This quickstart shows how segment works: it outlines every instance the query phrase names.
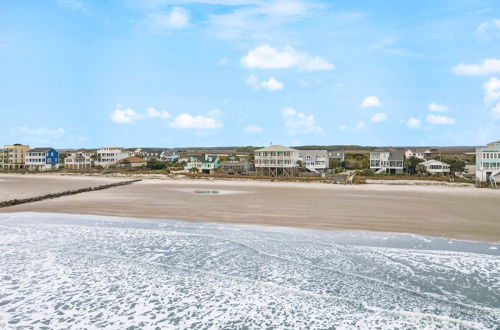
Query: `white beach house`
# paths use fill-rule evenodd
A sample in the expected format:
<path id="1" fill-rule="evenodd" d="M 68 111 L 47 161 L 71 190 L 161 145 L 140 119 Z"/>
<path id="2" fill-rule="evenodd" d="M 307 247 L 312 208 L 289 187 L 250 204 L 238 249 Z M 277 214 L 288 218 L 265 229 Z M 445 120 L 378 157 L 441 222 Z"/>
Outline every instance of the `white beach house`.
<path id="1" fill-rule="evenodd" d="M 108 167 L 116 164 L 120 160 L 132 156 L 134 156 L 134 152 L 130 150 L 124 148 L 118 147 L 103 147 L 97 150 L 97 158 L 96 165 L 99 165 L 103 167 Z"/>
<path id="2" fill-rule="evenodd" d="M 427 160 L 431 157 L 432 153 L 431 149 L 427 147 L 416 147 L 414 148 L 407 148 L 405 151 L 405 157 L 408 159 L 414 157 L 419 158 L 417 159 Z"/>
<path id="3" fill-rule="evenodd" d="M 80 149 L 73 151 L 69 152 L 64 160 L 64 167 L 70 169 L 88 169 L 94 167 L 95 158 L 96 152 L 95 150 L 87 149 Z"/>
<path id="4" fill-rule="evenodd" d="M 429 160 L 418 164 L 419 169 L 420 168 L 427 173 L 432 175 L 443 174 L 449 174 L 450 172 L 450 165 L 446 163 L 436 160 Z"/>
<path id="5" fill-rule="evenodd" d="M 320 173 L 325 172 L 327 168 L 328 170 L 329 164 L 328 152 L 325 150 L 299 150 L 299 159 L 301 160 L 304 167 L 311 172 L 316 173 Z"/>
<path id="6" fill-rule="evenodd" d="M 271 145 L 267 147 L 255 150 L 254 154 L 255 168 L 258 175 L 267 176 L 294 176 L 297 170 L 297 161 L 300 160 L 300 154 L 299 150 L 279 145 Z"/>
<path id="7" fill-rule="evenodd" d="M 476 148 L 476 180 L 482 182 L 491 182 L 500 183 L 500 141 L 489 143 L 486 147 L 480 147 Z"/>

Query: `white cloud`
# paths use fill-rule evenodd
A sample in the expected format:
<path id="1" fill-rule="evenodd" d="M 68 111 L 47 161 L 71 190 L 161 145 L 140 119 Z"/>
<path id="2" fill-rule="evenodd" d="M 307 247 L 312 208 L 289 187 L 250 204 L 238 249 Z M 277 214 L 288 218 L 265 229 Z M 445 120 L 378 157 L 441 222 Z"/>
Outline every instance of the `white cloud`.
<path id="1" fill-rule="evenodd" d="M 35 128 L 31 128 L 23 126 L 16 128 L 13 131 L 17 133 L 21 133 L 27 135 L 46 138 L 49 139 L 59 138 L 63 136 L 65 134 L 65 130 L 62 128 L 58 128 L 52 129 L 44 127 Z"/>
<path id="2" fill-rule="evenodd" d="M 495 77 L 492 77 L 487 81 L 483 84 L 484 94 L 484 98 L 486 103 L 489 104 L 494 101 L 500 98 L 500 80 Z"/>
<path id="3" fill-rule="evenodd" d="M 282 111 L 282 114 L 285 120 L 285 124 L 289 134 L 293 135 L 323 134 L 323 130 L 316 122 L 314 115 L 306 115 L 302 113 L 296 111 L 292 108 L 287 108 Z"/>
<path id="4" fill-rule="evenodd" d="M 483 35 L 493 30 L 500 30 L 500 19 L 492 19 L 494 20 L 482 22 L 478 27 L 476 30 L 476 33 L 480 35 Z"/>
<path id="5" fill-rule="evenodd" d="M 277 80 L 273 77 L 271 77 L 266 81 L 261 82 L 261 86 L 264 88 L 268 89 L 270 91 L 274 91 L 283 89 L 284 86 L 283 83 Z"/>
<path id="6" fill-rule="evenodd" d="M 170 115 L 168 112 L 164 111 L 159 111 L 153 107 L 149 107 L 148 109 L 147 107 L 147 115 L 145 115 L 149 118 L 154 118 L 167 119 L 171 116 Z"/>
<path id="7" fill-rule="evenodd" d="M 146 113 L 144 114 L 139 113 L 129 108 L 125 109 L 121 109 L 119 108 L 115 109 L 111 116 L 112 121 L 116 123 L 125 124 L 133 123 L 133 122 L 149 118 L 169 119 L 170 115 L 167 111 L 160 111 L 152 107 L 146 108 Z"/>
<path id="8" fill-rule="evenodd" d="M 436 125 L 451 125 L 455 124 L 455 119 L 450 117 L 441 115 L 430 114 L 426 116 L 426 120 L 431 124 Z"/>
<path id="9" fill-rule="evenodd" d="M 251 86 L 253 89 L 257 90 L 262 88 L 271 91 L 275 91 L 280 90 L 284 88 L 284 84 L 273 77 L 271 77 L 267 80 L 261 81 L 260 82 L 257 76 L 252 74 L 246 79 L 247 84 Z"/>
<path id="10" fill-rule="evenodd" d="M 166 30 L 177 29 L 181 29 L 186 28 L 190 26 L 190 18 L 188 12 L 184 9 L 180 7 L 173 7 L 171 11 L 167 14 L 159 13 L 153 13 L 149 14 L 146 18 L 146 23 L 150 28 L 153 32 L 162 32 Z"/>
<path id="11" fill-rule="evenodd" d="M 445 105 L 433 102 L 428 106 L 428 108 L 429 110 L 435 112 L 446 112 L 448 111 L 448 107 Z"/>
<path id="12" fill-rule="evenodd" d="M 362 108 L 376 107 L 380 107 L 382 104 L 378 98 L 379 97 L 373 96 L 369 96 L 365 98 L 361 105 Z"/>
<path id="13" fill-rule="evenodd" d="M 213 118 L 212 118 L 199 115 L 195 116 L 186 113 L 176 116 L 169 126 L 176 128 L 181 129 L 199 129 L 199 130 L 220 128 L 224 125 Z"/>
<path id="14" fill-rule="evenodd" d="M 248 52 L 245 56 L 241 58 L 241 64 L 246 68 L 269 69 L 278 69 L 295 68 L 300 71 L 322 71 L 335 69 L 335 66 L 318 56 L 312 56 L 305 52 L 299 51 L 289 46 L 280 51 L 267 45 L 261 45 Z"/>
<path id="15" fill-rule="evenodd" d="M 340 125 L 339 128 L 339 130 L 344 131 L 350 130 L 357 131 L 364 130 L 368 127 L 366 127 L 366 123 L 364 121 L 360 121 L 354 126 Z"/>
<path id="16" fill-rule="evenodd" d="M 468 64 L 460 63 L 453 68 L 453 72 L 458 75 L 487 75 L 496 73 L 500 73 L 500 59 L 491 58 L 489 59 L 484 59 L 481 63 L 477 64 Z"/>
<path id="17" fill-rule="evenodd" d="M 417 118 L 413 117 L 410 117 L 406 122 L 408 128 L 411 129 L 419 129 L 421 126 L 421 120 Z"/>
<path id="18" fill-rule="evenodd" d="M 245 127 L 244 126 L 244 131 L 248 134 L 257 134 L 262 132 L 264 130 L 260 127 L 255 125 L 250 125 Z"/>
<path id="19" fill-rule="evenodd" d="M 111 118 L 113 122 L 120 123 L 131 123 L 135 121 L 143 118 L 143 116 L 138 114 L 133 110 L 129 108 L 125 109 L 115 109 L 115 111 L 111 114 Z"/>
<path id="20" fill-rule="evenodd" d="M 387 120 L 387 115 L 384 113 L 375 113 L 370 119 L 370 121 L 374 123 L 378 123 L 383 122 Z"/>

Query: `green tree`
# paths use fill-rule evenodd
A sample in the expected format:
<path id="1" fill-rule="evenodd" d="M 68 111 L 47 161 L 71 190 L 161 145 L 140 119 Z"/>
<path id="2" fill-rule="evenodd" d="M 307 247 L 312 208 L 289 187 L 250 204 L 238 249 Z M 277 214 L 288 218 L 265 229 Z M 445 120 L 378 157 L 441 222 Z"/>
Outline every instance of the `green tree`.
<path id="1" fill-rule="evenodd" d="M 413 175 L 417 173 L 417 169 L 418 165 L 419 164 L 423 162 L 423 160 L 416 157 L 410 157 L 412 158 L 405 159 L 405 166 L 407 170 L 408 174 Z"/>
<path id="2" fill-rule="evenodd" d="M 152 170 L 160 170 L 165 169 L 166 165 L 166 163 L 155 158 L 151 158 L 147 163 L 147 168 L 151 169 Z"/>
<path id="3" fill-rule="evenodd" d="M 198 173 L 199 171 L 200 170 L 196 167 L 193 167 L 189 169 L 189 172 L 192 173 Z"/>
<path id="4" fill-rule="evenodd" d="M 330 159 L 329 162 L 329 168 L 332 169 L 341 167 L 341 162 L 338 160 L 334 159 Z"/>
<path id="5" fill-rule="evenodd" d="M 441 161 L 450 165 L 450 172 L 452 175 L 456 172 L 463 172 L 465 169 L 465 165 L 466 165 L 465 161 L 462 160 L 457 158 L 450 158 L 446 159 L 444 159 Z"/>

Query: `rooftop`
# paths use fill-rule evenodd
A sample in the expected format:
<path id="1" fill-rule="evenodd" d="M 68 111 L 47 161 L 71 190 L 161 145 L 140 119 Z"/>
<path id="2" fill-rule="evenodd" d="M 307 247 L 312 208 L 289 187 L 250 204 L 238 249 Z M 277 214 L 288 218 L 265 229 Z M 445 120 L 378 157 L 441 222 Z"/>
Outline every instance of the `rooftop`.
<path id="1" fill-rule="evenodd" d="M 280 145 L 270 145 L 270 146 L 263 148 L 255 150 L 256 151 L 260 152 L 261 151 L 287 151 L 294 152 L 299 150 L 288 147 Z"/>

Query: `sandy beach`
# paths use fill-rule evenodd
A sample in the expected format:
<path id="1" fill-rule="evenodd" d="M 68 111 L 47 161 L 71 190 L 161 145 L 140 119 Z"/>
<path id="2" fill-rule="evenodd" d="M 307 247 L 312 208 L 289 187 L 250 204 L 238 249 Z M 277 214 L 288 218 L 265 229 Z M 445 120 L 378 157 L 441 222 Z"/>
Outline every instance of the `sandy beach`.
<path id="1" fill-rule="evenodd" d="M 160 219 L 169 219 L 293 227 L 333 230 L 363 230 L 389 232 L 401 232 L 464 239 L 500 242 L 500 190 L 478 189 L 467 187 L 385 185 L 358 185 L 352 186 L 317 183 L 297 183 L 246 181 L 171 179 L 146 178 L 139 182 L 130 185 L 9 207 L 0 209 L 1 213 L 18 212 L 42 212 L 104 215 Z M 54 192 L 126 180 L 131 178 L 46 175 L 6 175 L 0 175 L 0 200 L 29 197 L 41 193 Z"/>

